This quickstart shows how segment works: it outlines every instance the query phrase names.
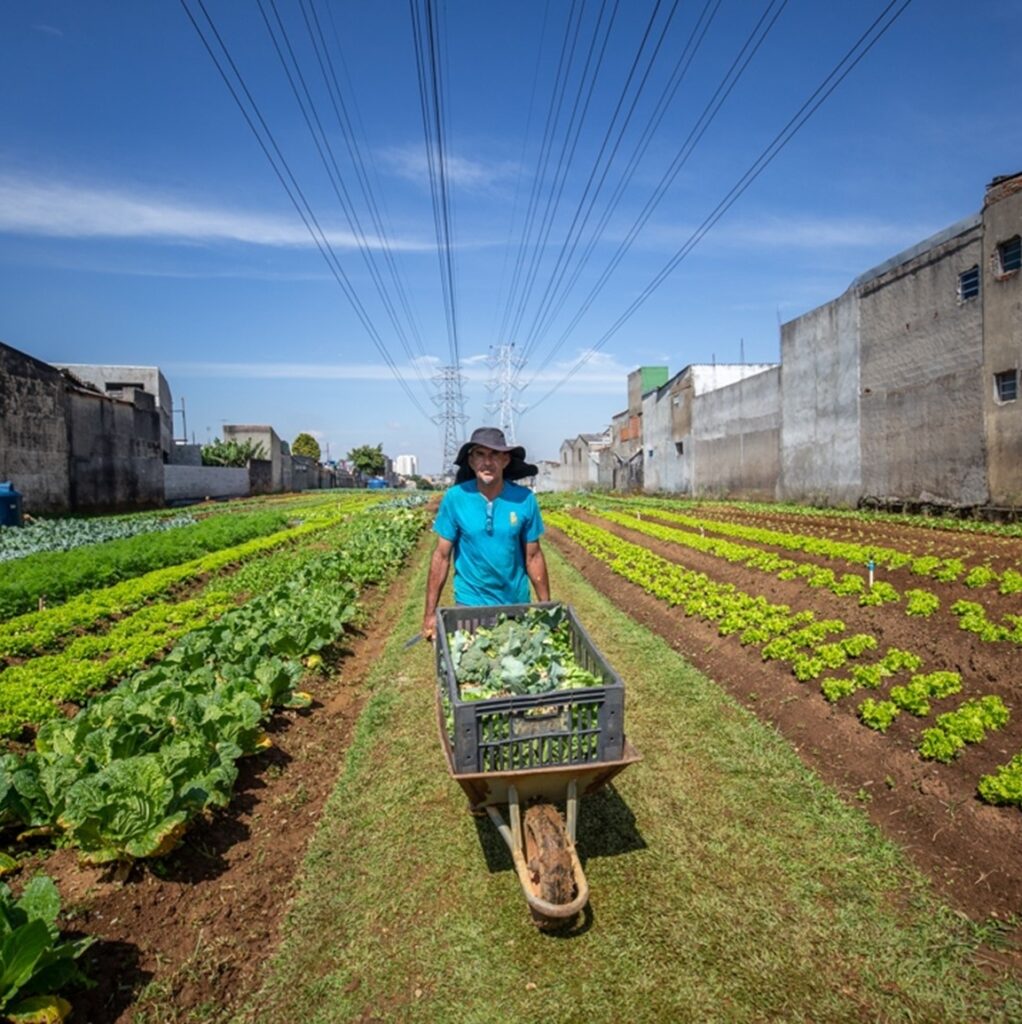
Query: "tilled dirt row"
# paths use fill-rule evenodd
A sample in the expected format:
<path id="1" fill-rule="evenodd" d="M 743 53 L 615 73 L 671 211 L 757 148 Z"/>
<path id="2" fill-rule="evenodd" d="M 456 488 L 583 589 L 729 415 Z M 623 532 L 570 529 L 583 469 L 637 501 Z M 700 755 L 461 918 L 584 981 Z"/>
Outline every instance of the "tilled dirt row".
<path id="1" fill-rule="evenodd" d="M 822 696 L 817 683 L 799 683 L 784 664 L 762 661 L 757 649 L 742 647 L 737 636 L 720 637 L 714 625 L 691 618 L 617 575 L 555 529 L 549 537 L 588 580 L 639 621 L 665 638 L 675 649 L 790 740 L 808 764 L 850 800 L 862 805 L 876 824 L 903 847 L 919 867 L 930 876 L 949 903 L 975 918 L 1016 914 L 1022 905 L 1022 817 L 1017 810 L 987 806 L 976 797 L 976 781 L 1022 748 L 1022 703 L 1018 697 L 1022 652 L 1008 644 L 984 644 L 949 621 L 915 620 L 896 610 L 859 608 L 853 600 L 812 589 L 797 581 L 784 581 L 655 539 L 576 511 L 577 515 L 667 559 L 795 610 L 811 609 L 818 618 L 840 618 L 851 632 L 870 633 L 878 638 L 881 654 L 888 646 L 914 651 L 924 658 L 923 672 L 944 669 L 962 673 L 963 694 L 934 704 L 934 714 L 973 696 L 997 692 L 1013 710 L 1013 721 L 983 743 L 966 749 L 951 766 L 923 761 L 914 749 L 922 729 L 932 724 L 933 715 L 923 722 L 903 713 L 884 736 L 860 724 L 854 709 L 869 690 L 831 706 Z"/>
<path id="2" fill-rule="evenodd" d="M 765 510 L 753 510 L 730 507 L 681 505 L 665 510 L 698 518 L 802 535 L 824 537 L 831 540 L 891 548 L 913 555 L 933 555 L 943 558 L 961 558 L 969 566 L 988 564 L 1000 573 L 1007 568 L 1019 569 L 1022 564 L 1022 540 L 993 534 L 949 531 L 943 529 L 885 522 L 881 520 L 861 521 L 838 516 L 815 515 L 811 516 Z M 655 515 L 657 505 L 648 507 L 650 515 Z"/>
<path id="3" fill-rule="evenodd" d="M 963 600 L 980 604 L 992 622 L 1001 623 L 1006 614 L 1022 614 L 1022 596 L 1015 594 L 1001 594 L 995 585 L 971 589 L 960 580 L 946 583 L 910 572 L 907 568 L 891 569 L 876 566 L 873 578 L 890 584 L 902 595 L 913 589 L 926 590 L 940 598 L 941 608 L 934 620 L 915 619 L 919 622 L 944 620 L 943 628 L 957 629 L 957 619 L 950 610 L 956 601 Z M 701 536 L 729 542 L 751 549 L 769 551 L 796 563 L 823 566 L 832 570 L 838 578 L 845 574 L 858 575 L 867 580 L 868 566 L 850 564 L 846 561 L 826 558 L 801 551 L 788 549 L 776 544 L 705 533 Z M 641 512 L 644 521 L 661 528 L 676 531 L 681 542 L 687 534 L 694 534 L 694 528 L 659 518 L 655 509 Z M 1014 548 L 1006 553 L 1001 563 L 1014 564 L 1015 556 L 1022 558 L 1022 541 L 1013 540 Z M 885 620 L 894 612 L 904 615 L 904 604 L 895 604 L 879 617 Z M 839 598 L 843 606 L 854 605 L 858 599 L 854 597 Z M 781 532 L 794 532 L 775 524 L 769 528 Z M 797 588 L 805 588 L 805 581 L 789 581 Z M 713 563 L 722 564 L 724 559 L 706 555 Z M 984 549 L 976 553 L 982 558 L 993 557 Z M 636 529 L 636 534 L 648 539 L 647 535 Z M 903 551 L 913 549 L 892 545 Z M 855 543 L 864 543 L 860 537 Z M 579 510 L 580 517 L 587 514 Z M 997 542 L 1005 538 L 992 538 Z M 830 593 L 821 589 L 819 593 Z"/>

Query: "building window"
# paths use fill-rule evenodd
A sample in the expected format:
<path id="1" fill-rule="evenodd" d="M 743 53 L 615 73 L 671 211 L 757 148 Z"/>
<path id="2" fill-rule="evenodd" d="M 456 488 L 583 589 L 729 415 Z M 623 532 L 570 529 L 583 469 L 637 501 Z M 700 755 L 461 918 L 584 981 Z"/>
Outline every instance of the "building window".
<path id="1" fill-rule="evenodd" d="M 654 448 L 649 448 L 647 454 L 649 459 L 652 459 L 654 456 Z"/>
<path id="2" fill-rule="evenodd" d="M 684 453 L 684 442 L 680 441 L 675 442 L 676 453 L 680 455 Z"/>
<path id="3" fill-rule="evenodd" d="M 958 289 L 958 296 L 960 301 L 965 301 L 977 297 L 980 290 L 980 283 L 979 268 L 977 264 L 973 266 L 959 275 Z"/>
<path id="4" fill-rule="evenodd" d="M 1018 400 L 1018 370 L 1013 370 L 994 373 L 995 391 L 995 398 L 997 402 L 1004 403 Z"/>
<path id="5" fill-rule="evenodd" d="M 998 265 L 1000 274 L 1006 274 L 1017 271 L 1022 267 L 1022 237 L 1017 235 L 1009 240 L 999 243 L 997 247 L 998 255 Z"/>

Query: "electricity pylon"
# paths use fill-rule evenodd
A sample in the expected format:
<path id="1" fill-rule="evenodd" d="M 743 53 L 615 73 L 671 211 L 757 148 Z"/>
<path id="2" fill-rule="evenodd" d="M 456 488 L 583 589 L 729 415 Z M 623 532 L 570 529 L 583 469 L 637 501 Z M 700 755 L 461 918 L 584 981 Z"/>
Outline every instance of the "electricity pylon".
<path id="1" fill-rule="evenodd" d="M 493 347 L 487 361 L 493 371 L 493 375 L 487 385 L 488 390 L 494 395 L 494 399 L 485 406 L 488 411 L 497 413 L 499 426 L 510 444 L 516 444 L 514 415 L 523 411 L 521 405 L 515 401 L 515 396 L 520 387 L 514 380 L 524 364 L 522 360 L 515 355 L 514 344 Z"/>
<path id="2" fill-rule="evenodd" d="M 458 366 L 443 366 L 435 373 L 432 379 L 438 388 L 438 393 L 433 398 L 439 409 L 438 414 L 431 419 L 440 426 L 443 455 L 442 473 L 447 476 L 453 476 L 456 472 L 454 461 L 461 445 L 462 429 L 468 418 L 464 412 L 464 400 L 462 388 L 463 377 Z"/>

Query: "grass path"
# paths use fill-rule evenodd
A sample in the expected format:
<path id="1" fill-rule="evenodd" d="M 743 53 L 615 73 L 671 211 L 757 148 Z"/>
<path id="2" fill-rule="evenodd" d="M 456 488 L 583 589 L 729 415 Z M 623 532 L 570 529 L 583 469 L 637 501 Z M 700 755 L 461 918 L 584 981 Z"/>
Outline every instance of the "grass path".
<path id="1" fill-rule="evenodd" d="M 409 598 L 370 681 L 373 692 L 307 858 L 299 895 L 262 991 L 244 1020 L 321 1022 L 410 1021 L 490 1024 L 495 1020 L 574 1022 L 1005 1021 L 1022 1019 L 1022 989 L 1010 982 L 997 991 L 975 962 L 981 931 L 937 903 L 893 846 L 803 767 L 792 749 L 653 636 L 597 594 L 553 551 L 549 557 L 555 595 L 573 604 L 596 642 L 627 682 L 627 735 L 645 756 L 610 788 L 582 802 L 578 839 L 591 889 L 591 911 L 576 935 L 548 936 L 533 929 L 504 845 L 487 821 L 471 818 L 459 788 L 447 778 L 434 723 L 432 651 L 423 643 L 406 652 L 402 643 L 419 628 L 426 562 L 417 563 Z"/>

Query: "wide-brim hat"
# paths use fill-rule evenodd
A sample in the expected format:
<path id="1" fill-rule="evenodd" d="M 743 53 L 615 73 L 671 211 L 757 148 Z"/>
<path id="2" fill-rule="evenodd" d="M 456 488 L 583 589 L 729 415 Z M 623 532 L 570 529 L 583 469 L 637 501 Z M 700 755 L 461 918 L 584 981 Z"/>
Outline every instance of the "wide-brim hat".
<path id="1" fill-rule="evenodd" d="M 468 464 L 469 455 L 474 447 L 484 447 L 495 451 L 509 453 L 511 458 L 503 474 L 503 479 L 512 481 L 537 475 L 538 471 L 537 467 L 526 462 L 526 451 L 522 445 L 508 446 L 503 430 L 493 427 L 480 427 L 475 430 L 468 441 L 462 445 L 454 463 L 459 467 L 454 483 L 461 483 L 474 479 L 475 474 Z"/>

